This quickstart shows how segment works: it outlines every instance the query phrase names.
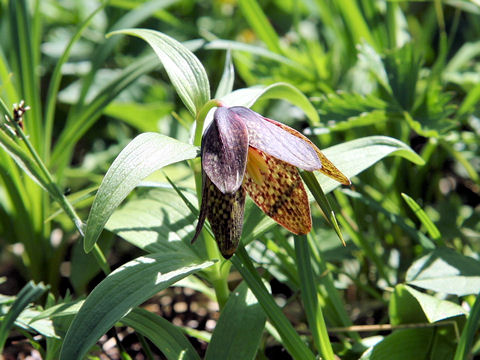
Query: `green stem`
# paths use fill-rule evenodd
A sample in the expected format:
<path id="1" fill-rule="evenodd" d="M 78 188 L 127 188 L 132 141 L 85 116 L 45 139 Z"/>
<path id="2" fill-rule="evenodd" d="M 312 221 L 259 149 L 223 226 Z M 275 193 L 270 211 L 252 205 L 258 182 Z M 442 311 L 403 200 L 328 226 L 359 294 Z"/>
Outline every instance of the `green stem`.
<path id="1" fill-rule="evenodd" d="M 207 115 L 210 110 L 214 107 L 218 107 L 222 106 L 220 101 L 216 99 L 212 99 L 207 102 L 200 110 L 197 114 L 196 117 L 196 125 L 194 139 L 194 145 L 196 146 L 200 146 L 203 132 L 204 122 Z"/>
<path id="2" fill-rule="evenodd" d="M 294 359 L 315 359 L 315 357 L 296 331 L 277 304 L 272 296 L 268 291 L 253 264 L 250 258 L 241 244 L 232 259 L 233 264 L 242 276 L 255 296 L 267 315 L 271 323 L 278 332 L 287 351 L 291 354 Z"/>
<path id="3" fill-rule="evenodd" d="M 222 278 L 218 278 L 212 281 L 212 284 L 214 288 L 216 294 L 217 302 L 218 302 L 220 311 L 222 311 L 229 297 L 230 291 L 228 287 L 228 283 L 226 277 Z"/>

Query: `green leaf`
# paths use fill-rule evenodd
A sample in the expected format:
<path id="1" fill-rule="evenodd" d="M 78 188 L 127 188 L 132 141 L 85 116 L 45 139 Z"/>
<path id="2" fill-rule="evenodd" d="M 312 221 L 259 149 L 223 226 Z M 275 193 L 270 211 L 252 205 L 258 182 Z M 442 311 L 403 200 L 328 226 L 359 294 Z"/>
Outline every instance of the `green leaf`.
<path id="1" fill-rule="evenodd" d="M 98 339 L 102 335 L 131 309 L 145 301 L 159 291 L 166 288 L 181 279 L 199 270 L 211 266 L 214 262 L 210 261 L 198 263 L 196 259 L 181 253 L 158 253 L 140 257 L 125 264 L 106 277 L 89 295 L 70 326 L 64 341 L 60 359 L 81 359 L 88 350 Z"/>
<path id="2" fill-rule="evenodd" d="M 122 207 L 114 212 L 105 227 L 132 244 L 150 253 L 159 252 L 173 252 L 177 251 L 194 255 L 193 247 L 190 243 L 194 230 L 194 224 L 197 216 L 193 215 L 178 195 L 170 189 L 163 189 L 159 188 L 148 191 L 136 198 L 129 201 Z M 185 192 L 183 193 L 192 203 L 196 203 L 196 197 Z"/>
<path id="3" fill-rule="evenodd" d="M 480 262 L 472 258 L 465 256 L 447 248 L 439 248 L 414 262 L 407 272 L 406 277 L 406 281 L 408 284 L 439 292 L 461 296 L 472 294 L 476 294 L 480 292 Z"/>
<path id="4" fill-rule="evenodd" d="M 266 58 L 280 63 L 286 65 L 291 69 L 299 73 L 309 76 L 312 75 L 298 63 L 288 58 L 271 51 L 263 47 L 253 45 L 235 41 L 219 39 L 215 39 L 205 45 L 205 49 L 210 50 L 225 50 L 240 51 L 245 52 Z"/>
<path id="5" fill-rule="evenodd" d="M 262 308 L 253 294 L 249 289 L 246 283 L 242 282 L 235 290 L 231 292 L 228 300 L 217 323 L 209 345 L 207 351 L 205 359 L 254 359 L 261 339 L 265 324 L 266 318 Z"/>
<path id="6" fill-rule="evenodd" d="M 167 359 L 175 360 L 179 359 L 190 360 L 200 360 L 200 358 L 191 344 L 182 332 L 174 325 L 160 316 L 140 308 L 135 308 L 120 320 L 122 323 L 135 329 L 136 331 L 149 339 L 160 349 Z"/>
<path id="7" fill-rule="evenodd" d="M 238 4 L 241 10 L 247 21 L 256 33 L 260 39 L 264 42 L 271 51 L 281 54 L 280 42 L 278 36 L 256 0 L 239 0 Z"/>
<path id="8" fill-rule="evenodd" d="M 105 224 L 115 209 L 139 182 L 155 171 L 169 164 L 196 157 L 198 148 L 160 134 L 152 133 L 144 133 L 133 139 L 119 155 L 113 163 L 104 178 L 97 193 L 90 212 L 85 231 L 84 247 L 87 252 L 93 248 Z"/>
<path id="9" fill-rule="evenodd" d="M 405 111 L 410 111 L 416 99 L 416 88 L 419 72 L 421 65 L 421 61 L 415 52 L 415 49 L 411 43 L 407 43 L 402 47 L 387 53 L 383 61 L 389 84 L 394 98 Z"/>
<path id="10" fill-rule="evenodd" d="M 388 82 L 388 79 L 382 59 L 372 46 L 365 42 L 360 43 L 362 44 L 357 45 L 359 61 L 365 64 L 365 67 L 370 71 L 377 81 L 384 89 L 386 91 L 391 94 L 392 90 Z"/>
<path id="11" fill-rule="evenodd" d="M 68 161 L 71 150 L 78 141 L 99 118 L 102 114 L 103 109 L 122 91 L 141 76 L 153 70 L 158 67 L 155 61 L 155 57 L 152 53 L 152 56 L 146 56 L 138 59 L 127 67 L 123 69 L 100 89 L 89 103 L 83 105 L 81 111 L 78 112 L 68 126 L 64 128 L 53 150 L 50 163 L 58 166 L 58 162 L 63 161 Z"/>
<path id="12" fill-rule="evenodd" d="M 300 337 L 276 303 L 272 295 L 268 292 L 259 276 L 243 246 L 241 245 L 231 260 L 232 262 L 252 291 L 267 315 L 270 321 L 281 337 L 282 343 L 290 354 L 295 359 L 314 359 L 315 357 Z"/>
<path id="13" fill-rule="evenodd" d="M 383 206 L 377 201 L 366 195 L 353 191 L 349 189 L 343 189 L 342 192 L 351 197 L 359 200 L 365 204 L 369 207 L 376 211 L 384 214 L 388 220 L 397 225 L 401 228 L 410 236 L 414 239 L 425 249 L 431 250 L 435 248 L 435 244 L 427 237 L 424 234 L 408 224 L 405 220 L 404 217 L 397 213 L 391 211 Z"/>
<path id="14" fill-rule="evenodd" d="M 215 94 L 215 98 L 220 98 L 232 92 L 234 84 L 235 76 L 234 66 L 233 65 L 231 55 L 231 51 L 227 49 L 226 55 L 224 69 L 220 82 L 218 86 Z"/>
<path id="15" fill-rule="evenodd" d="M 91 70 L 83 79 L 81 93 L 77 102 L 72 112 L 75 116 L 81 111 L 84 104 L 85 98 L 91 87 L 92 83 L 97 75 L 99 69 L 105 62 L 116 48 L 119 42 L 122 41 L 122 36 L 108 39 L 97 47 L 92 55 Z M 137 3 L 131 11 L 129 11 L 114 23 L 110 30 L 117 30 L 134 27 L 143 22 L 152 16 L 152 14 L 161 9 L 170 6 L 179 0 L 151 0 L 141 3 Z M 109 2 L 108 5 L 114 5 Z"/>
<path id="16" fill-rule="evenodd" d="M 441 239 L 441 235 L 439 230 L 424 211 L 418 204 L 416 201 L 403 192 L 401 195 L 408 205 L 418 218 L 425 227 L 432 239 L 437 241 Z"/>
<path id="17" fill-rule="evenodd" d="M 471 310 L 466 324 L 462 332 L 461 337 L 456 350 L 454 360 L 462 360 L 466 359 L 469 353 L 476 334 L 478 328 L 480 324 L 480 294 L 478 294 L 476 298 L 475 302 Z"/>
<path id="18" fill-rule="evenodd" d="M 9 136 L 8 131 L 5 124 L 0 124 L 0 146 L 31 179 L 43 189 L 50 192 L 53 197 L 53 192 L 51 188 L 53 185 L 46 178 L 40 167 L 29 153 Z"/>
<path id="19" fill-rule="evenodd" d="M 30 281 L 21 289 L 11 307 L 5 316 L 0 324 L 0 353 L 3 349 L 4 345 L 7 338 L 10 330 L 15 321 L 22 311 L 32 302 L 39 298 L 48 288 L 43 283 L 35 284 L 31 281 Z"/>
<path id="20" fill-rule="evenodd" d="M 68 59 L 72 49 L 95 16 L 97 14 L 104 9 L 107 4 L 103 3 L 86 18 L 80 25 L 65 48 L 56 64 L 51 77 L 47 95 L 46 98 L 45 125 L 44 134 L 44 144 L 43 144 L 45 151 L 50 151 L 55 113 L 55 109 L 58 99 L 58 91 L 61 83 L 62 77 L 61 69 Z M 78 103 L 78 98 L 76 100 Z"/>
<path id="21" fill-rule="evenodd" d="M 409 329 L 407 330 L 400 330 L 388 336 L 382 341 L 371 349 L 361 357 L 361 360 L 394 360 L 417 359 L 428 359 L 428 356 L 433 338 L 433 329 Z"/>
<path id="22" fill-rule="evenodd" d="M 37 318 L 40 312 L 31 308 L 26 308 L 20 315 L 16 320 L 15 325 L 26 330 L 31 332 L 38 333 L 48 338 L 60 340 L 66 332 L 66 327 L 62 330 L 55 326 L 52 319 L 44 318 L 38 320 L 34 320 L 34 318 Z"/>
<path id="23" fill-rule="evenodd" d="M 207 75 L 203 66 L 198 59 L 193 53 L 180 43 L 172 38 L 160 32 L 146 29 L 125 29 L 110 33 L 109 35 L 120 34 L 126 34 L 138 37 L 148 42 L 162 63 L 172 83 L 187 109 L 188 109 L 194 117 L 200 110 L 210 99 L 210 87 Z"/>
<path id="24" fill-rule="evenodd" d="M 312 334 L 313 340 L 316 347 L 324 359 L 329 360 L 335 359 L 330 340 L 328 334 L 321 306 L 319 300 L 319 295 L 317 291 L 317 285 L 315 279 L 315 274 L 312 267 L 312 258 L 310 252 L 309 244 L 306 236 L 295 236 L 296 263 L 298 267 L 298 274 L 300 283 L 301 295 L 307 318 Z"/>
<path id="25" fill-rule="evenodd" d="M 390 302 L 389 310 L 391 323 L 395 325 L 409 323 L 420 323 L 426 320 L 430 323 L 432 323 L 454 317 L 466 315 L 466 311 L 460 306 L 450 301 L 442 300 L 416 290 L 406 285 L 401 284 L 396 286 Z"/>
<path id="26" fill-rule="evenodd" d="M 341 240 L 344 245 L 345 243 L 343 236 L 337 222 L 334 211 L 331 207 L 329 202 L 322 188 L 318 182 L 317 177 L 311 172 L 302 171 L 301 176 L 311 193 L 322 210 L 328 223 L 335 231 L 340 240 Z"/>
<path id="27" fill-rule="evenodd" d="M 157 131 L 158 129 L 158 119 L 168 115 L 173 111 L 173 107 L 170 103 L 157 102 L 151 103 L 121 102 L 113 102 L 105 108 L 104 115 L 110 116 L 121 120 L 142 132 Z"/>
<path id="28" fill-rule="evenodd" d="M 369 95 L 363 96 L 357 93 L 338 92 L 336 93 L 330 93 L 318 99 L 318 107 L 323 120 L 324 127 L 309 129 L 313 133 L 320 133 L 328 131 L 341 131 L 360 126 L 364 126 L 376 124 L 390 120 L 395 118 L 395 109 L 391 109 L 390 105 L 383 100 L 373 95 Z"/>
<path id="29" fill-rule="evenodd" d="M 396 139 L 384 136 L 370 136 L 351 141 L 322 150 L 326 157 L 344 174 L 350 178 L 360 173 L 385 157 L 391 155 L 401 156 L 418 165 L 423 165 L 425 161 L 408 146 L 402 142 Z M 316 173 L 317 178 L 324 192 L 327 193 L 333 190 L 341 184 L 323 175 Z"/>
<path id="30" fill-rule="evenodd" d="M 262 86 L 258 86 L 236 90 L 225 96 L 221 100 L 225 106 L 241 106 L 252 107 L 258 100 L 273 99 L 280 99 L 288 101 L 303 110 L 309 119 L 311 124 L 319 124 L 320 120 L 316 110 L 305 95 L 291 84 L 279 82 L 266 87 Z"/>
<path id="31" fill-rule="evenodd" d="M 445 92 L 443 88 L 437 84 L 431 84 L 428 88 L 421 102 L 412 114 L 404 111 L 404 118 L 414 131 L 425 137 L 437 137 L 441 135 L 446 134 L 452 129 L 460 125 L 458 121 L 450 119 L 452 114 L 456 111 L 456 106 L 452 100 L 452 94 Z"/>

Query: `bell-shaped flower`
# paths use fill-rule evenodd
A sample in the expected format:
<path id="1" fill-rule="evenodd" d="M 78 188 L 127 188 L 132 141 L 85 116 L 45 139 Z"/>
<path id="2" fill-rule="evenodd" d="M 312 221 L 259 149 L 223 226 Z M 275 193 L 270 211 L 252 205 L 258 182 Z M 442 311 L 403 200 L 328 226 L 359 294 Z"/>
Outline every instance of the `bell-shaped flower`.
<path id="1" fill-rule="evenodd" d="M 311 229 L 312 224 L 308 197 L 297 168 L 309 171 L 317 170 L 345 185 L 350 185 L 349 179 L 338 170 L 309 139 L 297 131 L 281 123 L 264 117 L 247 107 L 220 107 L 215 111 L 213 120 L 203 135 L 201 149 L 203 189 L 199 220 L 192 243 L 198 236 L 207 217 L 222 255 L 226 258 L 230 258 L 236 250 L 242 233 L 245 200 L 247 193 L 261 210 L 286 229 L 295 234 L 307 234 Z"/>

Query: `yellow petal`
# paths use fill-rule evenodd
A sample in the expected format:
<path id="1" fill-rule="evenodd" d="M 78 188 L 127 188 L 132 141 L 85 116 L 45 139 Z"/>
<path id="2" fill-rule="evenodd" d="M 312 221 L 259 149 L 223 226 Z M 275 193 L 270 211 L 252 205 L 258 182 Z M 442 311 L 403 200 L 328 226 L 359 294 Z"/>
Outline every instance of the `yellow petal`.
<path id="1" fill-rule="evenodd" d="M 287 163 L 277 159 L 255 148 L 249 147 L 249 151 L 247 163 L 247 169 L 244 181 L 243 186 L 252 199 L 266 214 L 274 219 L 278 223 L 294 234 L 307 234 L 311 229 L 312 224 L 308 197 L 297 169 L 293 166 Z"/>

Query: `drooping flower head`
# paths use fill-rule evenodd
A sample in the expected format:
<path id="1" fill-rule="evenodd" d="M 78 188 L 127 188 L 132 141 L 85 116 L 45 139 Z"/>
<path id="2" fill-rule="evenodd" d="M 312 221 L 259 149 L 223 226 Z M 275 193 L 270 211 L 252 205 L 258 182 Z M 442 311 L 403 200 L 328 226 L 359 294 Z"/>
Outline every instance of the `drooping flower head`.
<path id="1" fill-rule="evenodd" d="M 208 219 L 222 255 L 229 259 L 235 252 L 242 233 L 245 200 L 247 193 L 264 212 L 289 231 L 295 234 L 307 234 L 311 229 L 312 224 L 308 197 L 297 168 L 309 171 L 317 170 L 345 185 L 351 184 L 348 178 L 339 171 L 310 140 L 297 131 L 281 123 L 264 117 L 247 107 L 218 107 L 214 114 L 214 119 L 203 135 L 201 149 L 203 187 L 200 214 L 193 243 L 202 229 L 206 217 Z"/>

